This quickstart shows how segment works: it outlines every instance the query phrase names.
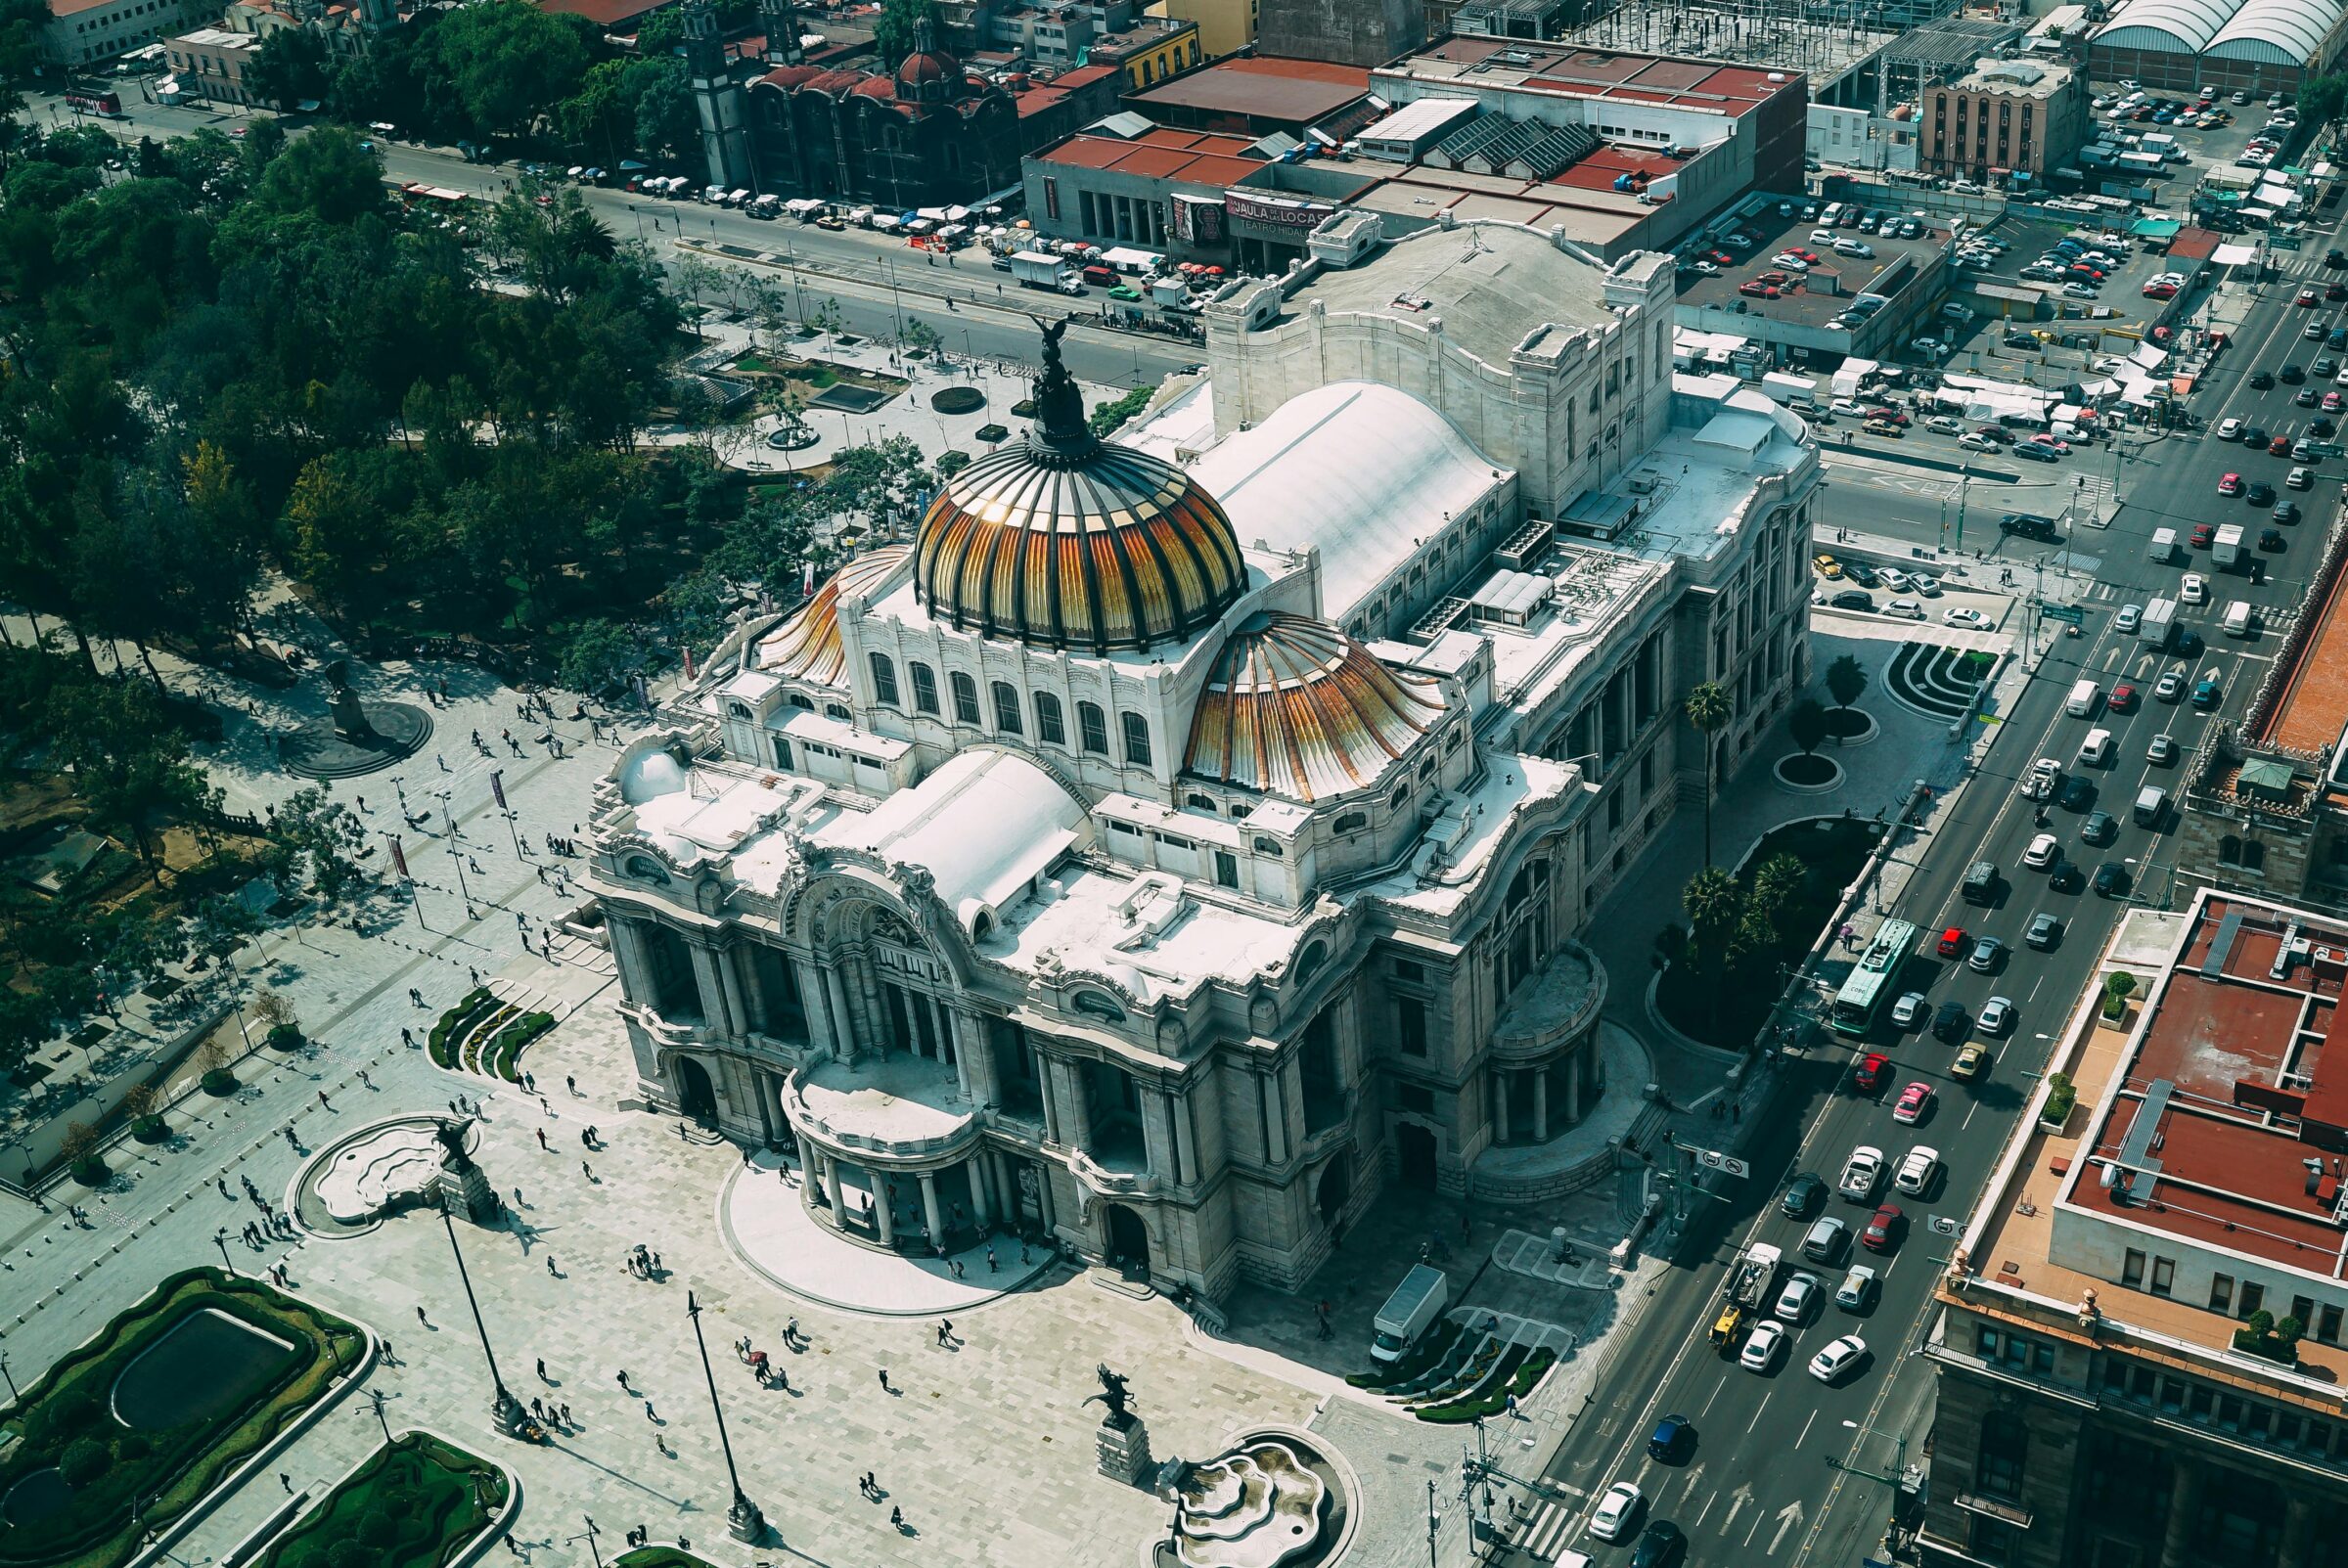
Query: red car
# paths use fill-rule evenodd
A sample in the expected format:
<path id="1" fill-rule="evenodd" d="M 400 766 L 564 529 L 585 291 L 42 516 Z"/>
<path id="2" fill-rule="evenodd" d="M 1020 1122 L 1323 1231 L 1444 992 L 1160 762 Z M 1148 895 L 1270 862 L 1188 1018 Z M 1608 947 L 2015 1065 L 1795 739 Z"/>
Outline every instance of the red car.
<path id="1" fill-rule="evenodd" d="M 1739 286 L 1738 292 L 1743 295 L 1773 299 L 1783 296 L 1780 288 L 1756 281 L 1749 281 Z"/>
<path id="2" fill-rule="evenodd" d="M 2194 525 L 2189 539 L 2190 547 L 2193 549 L 2208 549 L 2212 547 L 2214 535 L 2214 524 L 2203 523 Z M 2236 480 L 2236 476 L 2230 474 L 2226 476 L 2228 480 Z M 2226 489 L 2222 481 L 2221 489 L 2223 493 L 2233 493 Z"/>
<path id="3" fill-rule="evenodd" d="M 2107 706 L 2111 711 L 2125 713 L 2135 711 L 2139 695 L 2136 688 L 2130 684 L 2121 684 L 2114 687 L 2107 700 Z"/>
<path id="4" fill-rule="evenodd" d="M 2222 475 L 2218 485 L 2218 493 L 2222 496 L 2231 497 L 2240 494 L 2241 482 L 2239 474 L 2235 472 L 2228 472 Z"/>
<path id="5" fill-rule="evenodd" d="M 2325 300 L 2333 302 L 2337 302 L 2348 298 L 2348 286 L 2337 282 L 2332 282 L 2325 287 Z"/>
<path id="6" fill-rule="evenodd" d="M 1805 248 L 1789 247 L 1787 253 L 1791 254 L 1814 266 L 1820 262 L 1821 258 L 1817 252 Z"/>
<path id="7" fill-rule="evenodd" d="M 1932 1088 L 1923 1081 L 1909 1083 L 1901 1092 L 1893 1109 L 1894 1120 L 1903 1124 L 1912 1125 L 1921 1120 L 1928 1112 L 1934 1098 Z"/>
<path id="8" fill-rule="evenodd" d="M 2294 300 L 2295 306 L 2301 308 L 2313 308 L 2318 302 L 2318 296 L 2315 291 L 2311 289 L 2301 291 Z"/>
<path id="9" fill-rule="evenodd" d="M 2348 400 L 2337 389 L 2325 393 L 2322 401 L 2322 407 L 2326 412 L 2338 412 L 2344 405 L 2348 405 Z"/>
<path id="10" fill-rule="evenodd" d="M 1708 252 L 1708 259 L 1721 266 L 1729 266 L 1734 264 L 1735 258 L 1726 251 L 1716 249 Z"/>
<path id="11" fill-rule="evenodd" d="M 1975 428 L 1974 433 L 1995 443 L 2004 444 L 2009 443 L 2013 437 L 2003 426 L 1986 425 Z"/>
<path id="12" fill-rule="evenodd" d="M 1861 1057 L 1854 1067 L 1852 1077 L 1853 1087 L 1861 1093 L 1869 1095 L 1878 1094 L 1886 1082 L 1890 1063 L 1883 1053 L 1870 1053 Z"/>
<path id="13" fill-rule="evenodd" d="M 2050 434 L 2033 434 L 2029 439 L 2034 444 L 2046 447 L 2061 455 L 2069 455 L 2071 448 L 2068 442 Z"/>
<path id="14" fill-rule="evenodd" d="M 1967 932 L 1962 927 L 1951 926 L 1944 930 L 1937 942 L 1936 951 L 1941 957 L 1962 957 L 1969 950 L 1970 942 Z"/>
<path id="15" fill-rule="evenodd" d="M 1756 274 L 1754 281 L 1783 287 L 1792 281 L 1791 275 L 1782 270 L 1771 270 Z"/>
<path id="16" fill-rule="evenodd" d="M 1888 406 L 1881 406 L 1867 410 L 1864 417 L 1869 420 L 1877 420 L 1904 427 L 1910 426 L 1911 422 L 1910 417 L 1904 413 Z"/>
<path id="17" fill-rule="evenodd" d="M 2145 297 L 2165 301 L 2174 298 L 2178 291 L 2175 286 L 2167 284 L 2148 284 L 2142 291 Z"/>
<path id="18" fill-rule="evenodd" d="M 2271 439 L 2267 449 L 2270 456 L 2288 456 L 2291 448 L 2290 438 L 2286 435 L 2277 435 Z"/>
<path id="19" fill-rule="evenodd" d="M 1898 1204 L 1884 1203 L 1875 1210 L 1860 1238 L 1862 1245 L 1874 1252 L 1887 1253 L 1895 1249 L 1906 1229 L 1906 1216 Z"/>

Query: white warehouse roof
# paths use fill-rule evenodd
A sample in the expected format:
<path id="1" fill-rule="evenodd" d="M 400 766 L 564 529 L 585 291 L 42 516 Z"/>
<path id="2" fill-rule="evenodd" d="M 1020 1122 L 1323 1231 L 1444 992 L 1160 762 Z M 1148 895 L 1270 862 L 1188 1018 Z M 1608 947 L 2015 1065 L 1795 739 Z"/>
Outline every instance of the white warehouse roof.
<path id="1" fill-rule="evenodd" d="M 2190 54 L 2289 65 L 2322 64 L 2348 9 L 2348 0 L 2128 0 L 2094 38 L 2103 47 Z"/>

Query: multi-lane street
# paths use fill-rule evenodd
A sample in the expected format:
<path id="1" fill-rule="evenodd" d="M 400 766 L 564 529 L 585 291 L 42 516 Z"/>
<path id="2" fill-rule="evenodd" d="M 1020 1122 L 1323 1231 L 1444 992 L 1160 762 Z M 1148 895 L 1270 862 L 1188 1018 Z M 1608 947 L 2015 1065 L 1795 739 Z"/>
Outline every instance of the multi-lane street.
<path id="1" fill-rule="evenodd" d="M 1955 803 L 1896 853 L 1919 868 L 1893 913 L 1924 928 L 1921 946 L 1891 993 L 1915 989 L 1974 1015 L 1993 994 L 2013 1002 L 2015 1027 L 1989 1045 L 1989 1070 L 1969 1084 L 1952 1076 L 1956 1049 L 1922 1028 L 1895 1029 L 1884 1016 L 1862 1045 L 1834 1039 L 1787 1060 L 1750 1182 L 1728 1185 L 1693 1221 L 1671 1276 L 1608 1368 L 1548 1473 L 1559 1495 L 1533 1506 L 1513 1562 L 1552 1562 L 1563 1548 L 1627 1561 L 1631 1545 L 1597 1541 L 1587 1522 L 1608 1485 L 1629 1480 L 1647 1495 L 1648 1516 L 1679 1525 L 1695 1565 L 1855 1564 L 1878 1552 L 1901 1461 L 1921 1462 L 1932 1422 L 1930 1372 L 1914 1355 L 1948 1241 L 1931 1221 L 1966 1213 L 2124 907 L 2085 886 L 2059 892 L 2022 861 L 2033 836 L 2051 830 L 2088 877 L 2106 860 L 2128 869 L 2131 899 L 2157 906 L 2182 897 L 2171 869 L 2175 808 L 2157 829 L 2135 824 L 2130 807 L 2146 782 L 2178 794 L 2184 770 L 2211 725 L 2240 714 L 2275 656 L 2337 511 L 2347 464 L 2319 464 L 2315 489 L 2285 491 L 2289 461 L 2214 438 L 2228 417 L 2297 435 L 2316 414 L 2293 406 L 2294 385 L 2253 388 L 2250 378 L 2323 353 L 2302 329 L 2348 320 L 2348 305 L 2295 306 L 2300 289 L 2324 281 L 2324 236 L 2261 292 L 2191 403 L 2202 429 L 2152 438 L 2116 465 L 2100 451 L 2028 474 L 2035 496 L 1973 482 L 1964 546 L 2024 568 L 2042 556 L 2070 567 L 2085 620 L 2079 637 L 2058 637 L 1995 728 L 1996 739 Z M 1813 1311 L 1769 1373 L 1746 1370 L 1707 1341 L 1732 1258 L 1754 1239 L 1774 1243 L 1831 1291 L 1851 1262 L 1871 1263 L 1882 1278 L 1872 1309 Z M 1852 1147 L 1878 1146 L 1894 1165 L 1919 1143 L 1938 1150 L 1942 1171 L 1918 1198 L 1877 1189 L 1908 1211 L 1908 1234 L 1885 1256 L 1849 1248 L 1829 1266 L 1800 1258 L 1807 1220 L 1784 1215 L 1779 1199 L 1797 1171 L 1834 1183 Z M 1872 464 L 1836 470 L 1817 537 L 1829 550 L 1837 525 L 1918 546 L 1941 544 L 1946 476 Z M 2270 509 L 2217 495 L 2222 473 L 2266 481 L 2304 512 L 2278 553 L 2246 551 L 2265 564 L 2264 581 L 2213 568 L 2209 552 L 2182 548 L 2193 522 L 2239 522 L 2254 547 Z M 2073 466 L 2115 476 L 2124 504 L 2112 528 L 2079 527 L 2057 546 L 1998 538 L 2000 511 L 2061 512 Z M 2189 570 L 2209 580 L 2209 601 L 2179 615 L 2205 645 L 2191 657 L 2150 650 L 2115 626 L 2121 606 L 2176 595 Z M 2053 806 L 2043 830 L 2018 782 L 2040 756 L 2093 781 L 2094 801 Z M 1950 925 L 2001 939 L 2009 951 L 1988 974 L 1935 954 L 1935 937 Z M 2176 666 L 2222 683 L 2223 704 L 2210 712 L 2153 696 L 2159 675 Z M 2079 679 L 2137 687 L 2134 709 L 2079 719 L 2063 709 Z M 1847 1332 L 1866 1339 L 1870 1358 L 1831 1387 L 1805 1370 L 1813 1353 Z M 1694 1440 L 1672 1461 L 1650 1457 L 1648 1439 L 1665 1414 L 1687 1416 Z M 2004 884 L 1989 908 L 1964 902 L 1959 887 L 1972 861 L 1997 865 Z M 1934 1108 L 1915 1127 L 1894 1121 L 1894 1098 L 1913 1081 L 1932 1088 Z M 1852 1066 L 1861 1050 L 1886 1053 L 1892 1063 L 1877 1094 L 1855 1089 Z M 2258 633 L 2245 641 L 2222 636 L 2219 618 L 2235 599 L 2257 606 Z M 2042 910 L 2063 922 L 2059 945 L 2043 954 L 2024 946 L 2023 931 Z M 2113 733 L 2110 764 L 2083 769 L 2074 760 L 2091 727 Z M 1821 1210 L 1862 1230 L 1874 1208 L 1829 1194 Z M 2153 528 L 2176 527 L 2182 546 L 2169 564 L 2146 559 Z M 2115 819 L 2110 843 L 2081 842 L 2086 811 Z M 2178 742 L 2177 762 L 2147 761 L 2148 743 L 2164 732 Z"/>

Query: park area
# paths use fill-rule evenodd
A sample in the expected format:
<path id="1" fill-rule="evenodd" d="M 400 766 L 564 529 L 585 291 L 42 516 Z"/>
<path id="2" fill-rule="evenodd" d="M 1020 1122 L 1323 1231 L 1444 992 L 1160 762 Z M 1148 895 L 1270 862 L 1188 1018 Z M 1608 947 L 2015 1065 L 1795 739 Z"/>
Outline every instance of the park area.
<path id="1" fill-rule="evenodd" d="M 1692 1039 L 1727 1050 L 1743 1050 L 1762 1032 L 1788 979 L 1787 971 L 1808 951 L 1874 849 L 1881 824 L 1846 816 L 1809 819 L 1780 827 L 1761 837 L 1733 876 L 1712 869 L 1692 879 L 1685 901 L 1690 923 L 1667 928 L 1656 945 L 1668 964 L 1658 979 L 1654 1001 L 1666 1023 Z"/>
<path id="2" fill-rule="evenodd" d="M 507 1500 L 512 1482 L 501 1468 L 428 1434 L 408 1431 L 381 1448 L 280 1537 L 259 1560 L 256 1568 L 442 1568 L 496 1520 Z"/>
<path id="3" fill-rule="evenodd" d="M 13 1438 L 0 1464 L 0 1563 L 5 1568 L 112 1568 L 135 1555 L 148 1530 L 164 1530 L 322 1398 L 334 1380 L 357 1368 L 367 1352 L 362 1330 L 255 1282 L 204 1267 L 172 1277 L 49 1370 L 0 1416 L 0 1430 Z"/>

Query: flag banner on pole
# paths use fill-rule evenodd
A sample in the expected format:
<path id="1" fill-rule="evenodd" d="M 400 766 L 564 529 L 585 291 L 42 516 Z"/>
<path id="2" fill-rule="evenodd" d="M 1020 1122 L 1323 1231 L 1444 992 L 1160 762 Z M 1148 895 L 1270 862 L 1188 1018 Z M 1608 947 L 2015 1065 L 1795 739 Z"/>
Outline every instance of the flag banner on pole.
<path id="1" fill-rule="evenodd" d="M 398 874 L 403 880 L 414 880 L 405 860 L 401 839 L 394 835 L 390 839 L 390 854 Z"/>
<path id="2" fill-rule="evenodd" d="M 803 562 L 802 577 L 802 599 L 808 598 L 812 596 L 814 589 L 814 569 L 811 561 Z"/>
<path id="3" fill-rule="evenodd" d="M 680 650 L 685 677 L 689 682 L 697 678 L 697 673 L 695 660 L 689 646 L 681 646 Z"/>
<path id="4" fill-rule="evenodd" d="M 502 787 L 502 770 L 497 770 L 492 773 L 490 781 L 494 800 L 498 808 L 502 811 L 509 809 Z"/>

